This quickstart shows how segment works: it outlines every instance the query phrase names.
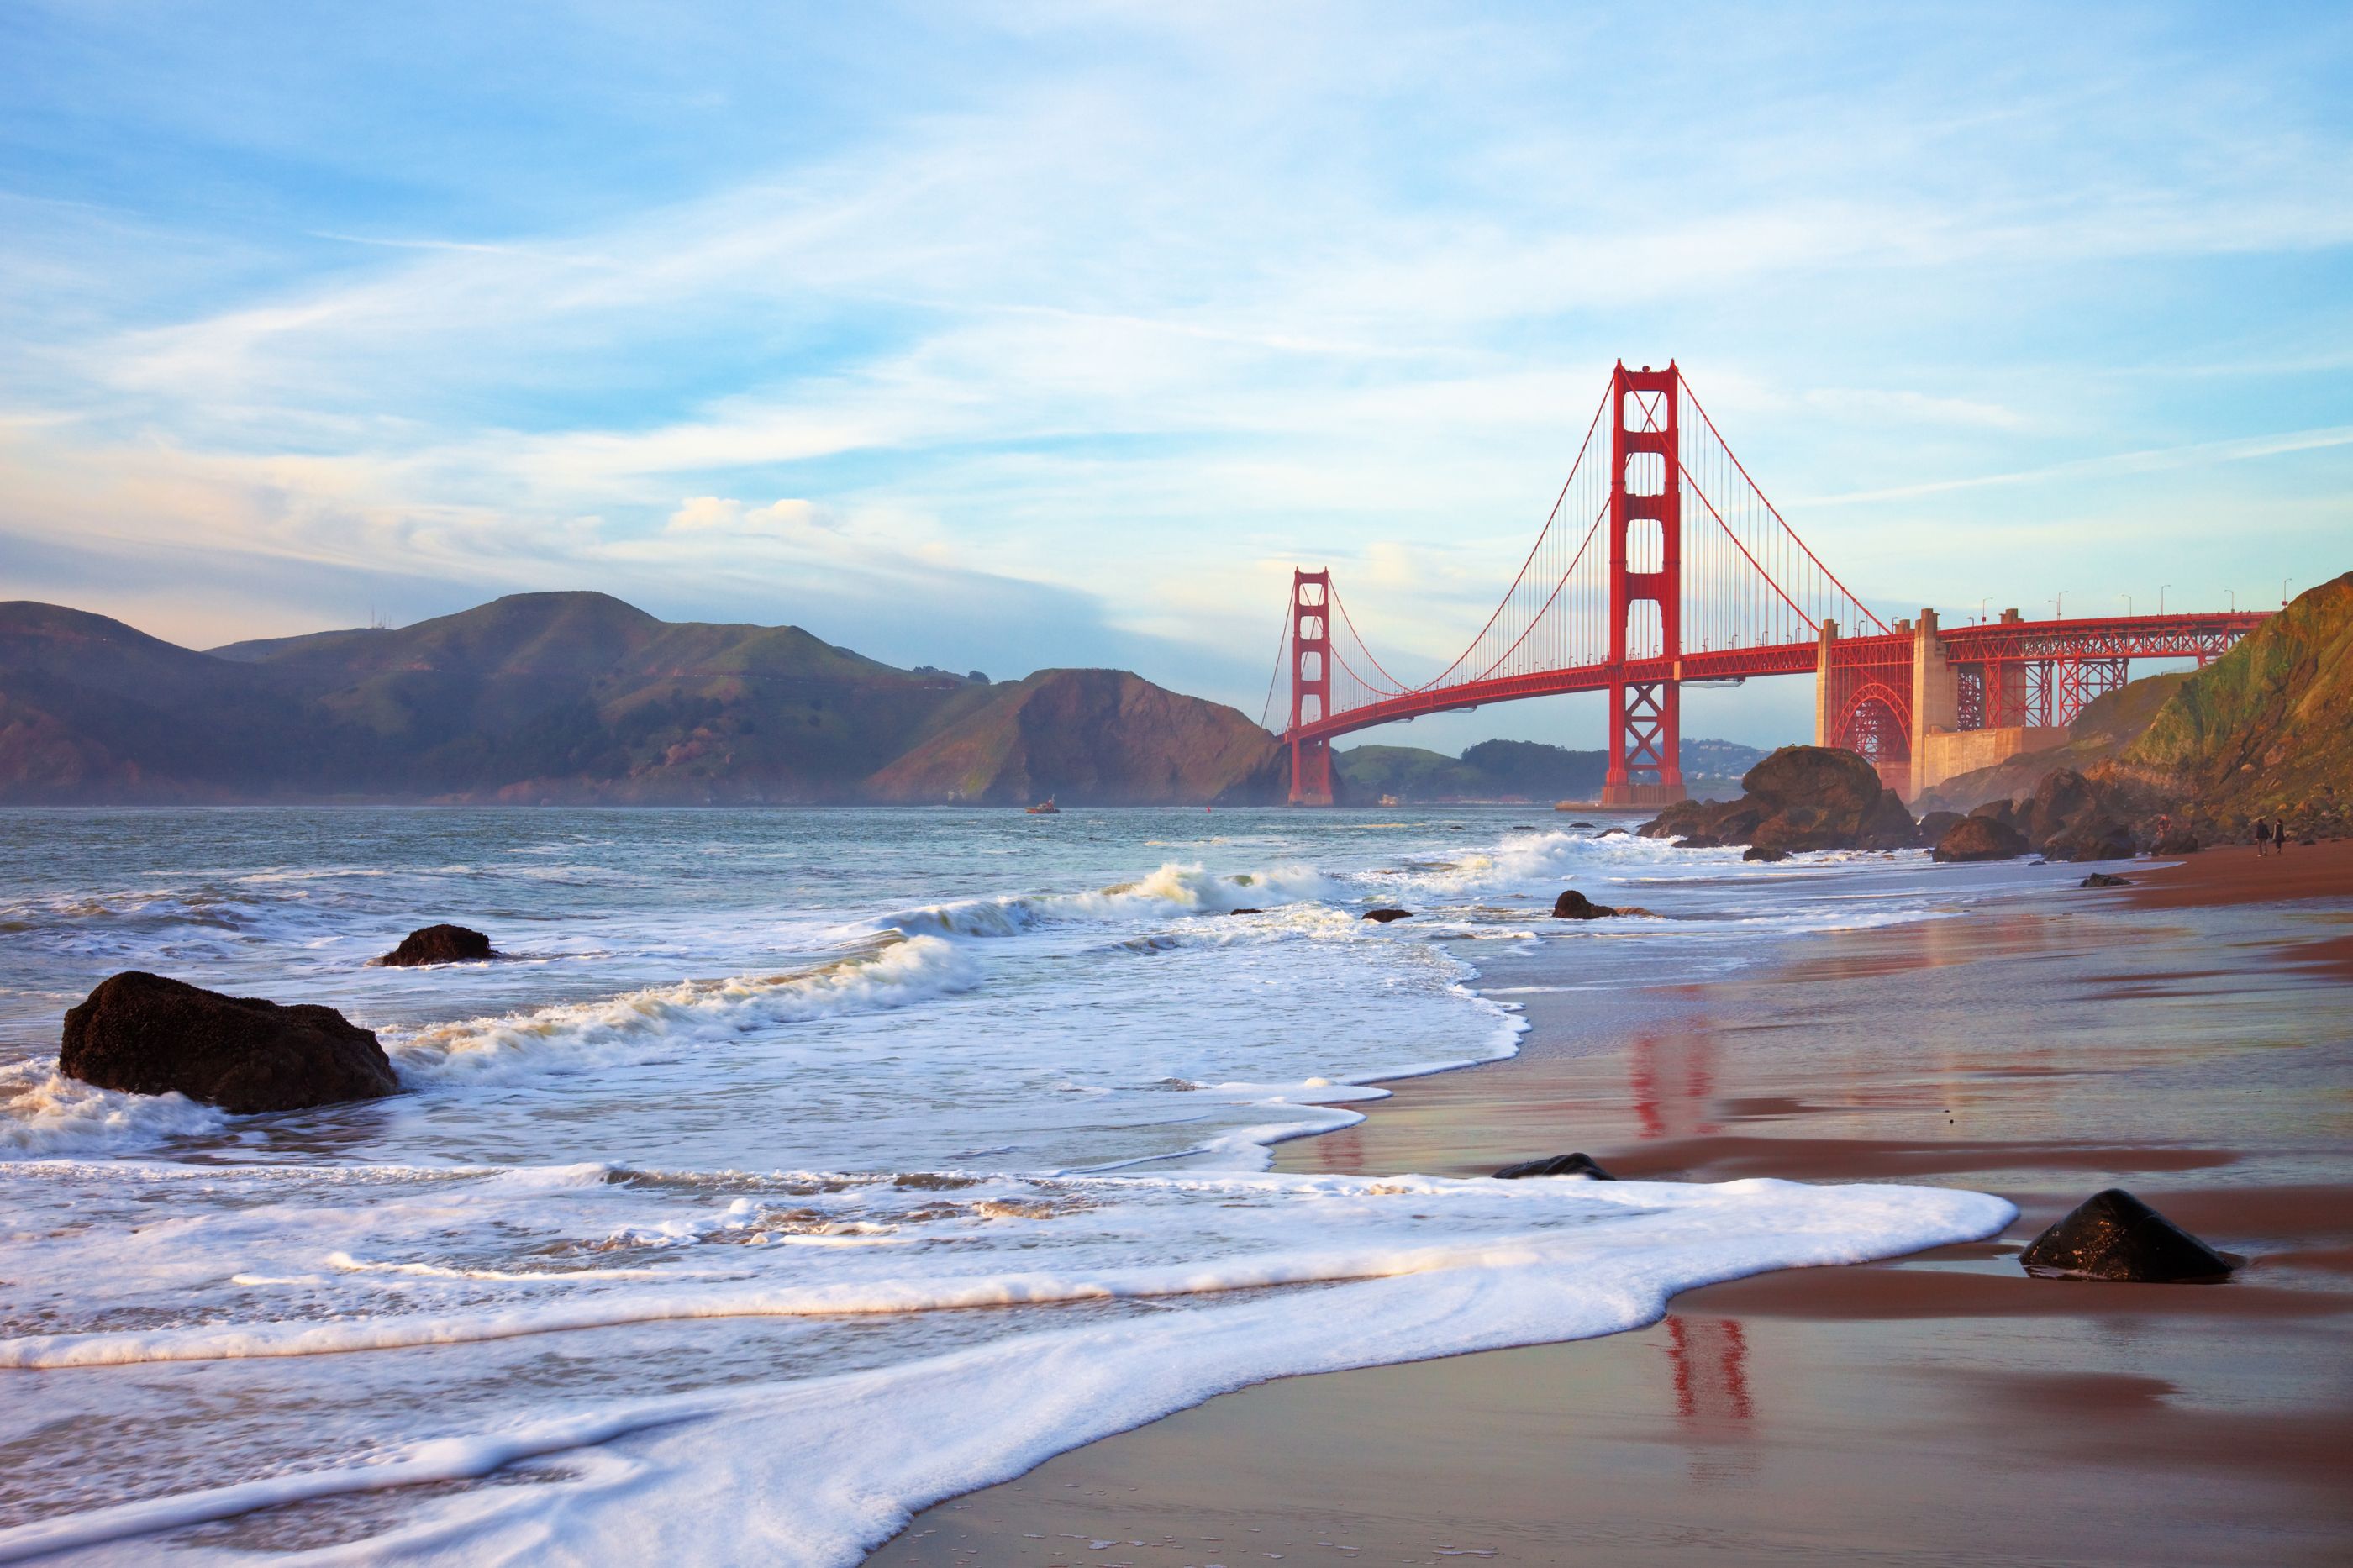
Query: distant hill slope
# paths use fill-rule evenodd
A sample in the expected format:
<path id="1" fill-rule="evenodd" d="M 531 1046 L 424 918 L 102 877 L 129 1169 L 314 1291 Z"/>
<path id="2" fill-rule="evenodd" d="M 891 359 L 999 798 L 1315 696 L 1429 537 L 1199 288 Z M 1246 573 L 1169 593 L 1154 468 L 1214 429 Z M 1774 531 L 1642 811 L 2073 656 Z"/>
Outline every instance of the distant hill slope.
<path id="1" fill-rule="evenodd" d="M 1121 671 L 1056 671 L 1007 685 L 900 669 L 824 642 L 800 628 L 664 622 L 607 595 L 524 594 L 397 630 L 355 630 L 236 644 L 206 654 L 178 647 L 99 616 L 26 601 L 0 605 L 0 803 L 204 802 L 324 799 L 691 803 L 948 798 L 914 787 L 945 744 L 985 745 L 990 713 L 1014 713 L 1013 743 L 981 798 L 1010 798 L 1035 782 L 1075 800 L 1213 800 L 1254 778 L 1272 741 L 1237 712 L 1169 693 Z M 904 761 L 887 791 L 868 782 Z"/>
<path id="2" fill-rule="evenodd" d="M 1014 804 L 1053 796 L 1065 803 L 1141 804 L 1167 801 L 1271 802 L 1286 798 L 1289 776 L 1274 737 L 1235 709 L 1168 691 L 1124 671 L 1055 668 L 992 689 L 988 701 L 936 731 L 874 775 L 869 787 L 877 799 L 907 802 L 958 801 Z"/>
<path id="3" fill-rule="evenodd" d="M 2021 799 L 2032 795 L 2043 778 L 2063 768 L 2084 772 L 2120 755 L 2146 730 L 2160 710 L 2189 677 L 2189 672 L 2176 671 L 2141 678 L 2089 702 L 2070 727 L 2068 741 L 2058 746 L 2015 755 L 1999 763 L 1949 778 L 1914 802 L 1915 811 L 1949 810 L 1967 812 L 1978 805 L 1999 799 Z"/>
<path id="4" fill-rule="evenodd" d="M 2257 815 L 2338 816 L 2353 802 L 2353 573 L 2348 573 L 2306 592 L 2211 665 L 2184 679 L 2139 734 L 2101 773 L 2190 803 L 2201 816 L 2232 829 Z"/>

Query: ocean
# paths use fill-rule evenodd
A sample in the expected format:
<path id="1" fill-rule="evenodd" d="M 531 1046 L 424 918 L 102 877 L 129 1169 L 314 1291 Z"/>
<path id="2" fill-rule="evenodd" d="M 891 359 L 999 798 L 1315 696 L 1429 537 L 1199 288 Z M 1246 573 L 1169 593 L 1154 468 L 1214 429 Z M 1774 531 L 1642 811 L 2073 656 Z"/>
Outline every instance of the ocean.
<path id="1" fill-rule="evenodd" d="M 1743 864 L 1736 851 L 1681 850 L 1529 809 L 706 811 L 280 809 L 0 813 L 0 1562 L 187 1560 L 855 1563 L 919 1506 L 1017 1473 L 1056 1452 L 1262 1378 L 1608 1332 L 1654 1321 L 1674 1290 L 1767 1268 L 1885 1256 L 1998 1231 L 2010 1205 L 1975 1193 L 1906 1187 L 1279 1175 L 1267 1168 L 1275 1143 L 1353 1124 L 1390 1080 L 1509 1056 L 1524 1026 L 1508 996 L 1480 994 L 1482 952 L 1539 952 L 1573 989 L 1731 974 L 1793 934 L 1965 914 L 1973 874 L 1909 853 Z M 238 994 L 330 1004 L 379 1034 L 404 1087 L 384 1100 L 259 1118 L 87 1088 L 54 1072 L 61 1014 L 109 973 L 137 967 Z M 446 919 L 490 932 L 501 962 L 404 971 L 369 964 L 410 929 Z M 1552 921 L 1565 886 L 1657 918 Z"/>

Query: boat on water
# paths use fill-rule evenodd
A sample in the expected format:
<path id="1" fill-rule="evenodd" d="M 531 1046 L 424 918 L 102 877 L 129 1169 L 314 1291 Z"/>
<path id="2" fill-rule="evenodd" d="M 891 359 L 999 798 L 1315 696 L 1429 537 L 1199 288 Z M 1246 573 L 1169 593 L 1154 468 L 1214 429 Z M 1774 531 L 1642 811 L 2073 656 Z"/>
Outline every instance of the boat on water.
<path id="1" fill-rule="evenodd" d="M 1027 814 L 1034 816 L 1044 815 L 1060 815 L 1060 809 L 1051 796 L 1042 802 L 1029 806 L 1026 808 Z"/>

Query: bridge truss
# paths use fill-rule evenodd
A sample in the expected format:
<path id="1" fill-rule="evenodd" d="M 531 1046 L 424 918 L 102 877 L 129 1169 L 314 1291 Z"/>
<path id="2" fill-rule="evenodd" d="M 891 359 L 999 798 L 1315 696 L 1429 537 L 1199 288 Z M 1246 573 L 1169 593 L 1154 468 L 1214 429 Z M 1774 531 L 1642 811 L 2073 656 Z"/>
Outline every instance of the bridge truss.
<path id="1" fill-rule="evenodd" d="M 1537 537 L 1495 609 L 1461 653 L 1430 680 L 1409 684 L 1388 672 L 1356 627 L 1329 570 L 1295 570 L 1283 652 L 1292 674 L 1286 742 L 1295 805 L 1332 802 L 1331 742 L 1346 733 L 1417 717 L 1539 696 L 1599 689 L 1609 695 L 1605 805 L 1645 805 L 1681 799 L 1680 694 L 1683 685 L 1801 673 L 1818 676 L 1818 739 L 1871 755 L 1894 787 L 1904 788 L 1924 730 L 2066 724 L 2094 697 L 2123 683 L 2131 658 L 2190 657 L 2203 665 L 2262 620 L 2260 612 L 2026 623 L 2010 610 L 1999 624 L 1939 629 L 1932 614 L 1888 626 L 1817 558 L 1757 485 L 1674 366 L 1632 370 L 1620 363 Z M 1953 685 L 1949 701 L 1917 689 L 1925 671 Z"/>

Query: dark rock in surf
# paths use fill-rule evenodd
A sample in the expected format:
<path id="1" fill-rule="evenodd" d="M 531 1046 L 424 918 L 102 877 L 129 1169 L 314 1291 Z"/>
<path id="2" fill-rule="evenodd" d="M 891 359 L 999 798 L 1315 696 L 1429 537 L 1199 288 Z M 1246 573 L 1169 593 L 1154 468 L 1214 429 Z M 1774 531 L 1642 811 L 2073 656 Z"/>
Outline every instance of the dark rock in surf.
<path id="1" fill-rule="evenodd" d="M 1398 908 L 1377 908 L 1366 911 L 1361 916 L 1363 920 L 1384 923 L 1412 918 L 1412 911 Z"/>
<path id="2" fill-rule="evenodd" d="M 1789 851 L 1778 846 L 1753 846 L 1745 850 L 1742 858 L 1744 861 L 1776 863 L 1785 860 L 1789 857 Z"/>
<path id="3" fill-rule="evenodd" d="M 108 978 L 65 1016 L 59 1068 L 65 1075 L 106 1089 L 142 1094 L 177 1092 L 237 1114 L 290 1110 L 393 1094 L 399 1083 L 374 1033 L 352 1024 L 334 1009 L 316 1005 L 284 1005 L 263 999 L 233 997 L 144 972 L 125 972 Z"/>
<path id="4" fill-rule="evenodd" d="M 2128 887 L 2132 885 L 2126 879 L 2107 874 L 2095 872 L 2086 877 L 2078 886 L 2087 889 Z"/>
<path id="5" fill-rule="evenodd" d="M 2121 1189 L 2109 1189 L 2097 1194 L 2039 1235 L 2021 1254 L 2021 1263 L 2030 1274 L 2039 1277 L 2112 1281 L 2171 1282 L 2222 1279 L 2232 1272 L 2233 1262 Z"/>
<path id="6" fill-rule="evenodd" d="M 1921 842 L 1934 845 L 1948 831 L 1964 819 L 1963 814 L 1941 810 L 1929 812 L 1921 817 L 1916 826 Z"/>
<path id="7" fill-rule="evenodd" d="M 1498 1169 L 1493 1174 L 1495 1179 L 1519 1179 L 1541 1177 L 1583 1176 L 1593 1180 L 1612 1181 L 1618 1179 L 1583 1152 L 1567 1154 L 1516 1163 Z"/>
<path id="8" fill-rule="evenodd" d="M 1227 911 L 1229 916 L 1257 915 L 1264 912 L 1262 909 L 1244 907 Z"/>
<path id="9" fill-rule="evenodd" d="M 1931 858 L 1937 862 L 1975 862 L 2013 858 L 2025 854 L 2029 847 L 2024 835 L 1995 816 L 1973 816 L 1957 820 L 1936 840 Z"/>
<path id="10" fill-rule="evenodd" d="M 484 933 L 457 925 L 442 923 L 414 931 L 393 951 L 375 962 L 381 966 L 420 966 L 451 963 L 487 962 L 500 957 Z"/>
<path id="11" fill-rule="evenodd" d="M 1551 915 L 1557 919 L 1588 920 L 1617 916 L 1625 911 L 1613 907 L 1596 904 L 1577 889 L 1567 889 L 1558 895 Z"/>

